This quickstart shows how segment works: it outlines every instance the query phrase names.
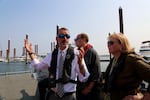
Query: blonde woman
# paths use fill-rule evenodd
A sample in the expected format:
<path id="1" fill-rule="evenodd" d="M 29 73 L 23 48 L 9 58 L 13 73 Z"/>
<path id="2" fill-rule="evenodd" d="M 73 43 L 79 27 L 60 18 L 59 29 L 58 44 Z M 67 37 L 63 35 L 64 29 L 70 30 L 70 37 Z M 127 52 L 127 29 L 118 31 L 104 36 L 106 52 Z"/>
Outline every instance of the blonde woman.
<path id="1" fill-rule="evenodd" d="M 127 38 L 124 34 L 120 33 L 113 33 L 108 37 L 108 41 L 107 43 L 109 51 L 113 56 L 113 57 L 111 60 L 109 65 L 108 66 L 104 75 L 105 81 L 105 92 L 110 94 L 110 99 L 113 100 L 121 100 L 127 96 L 132 95 L 134 96 L 137 95 L 141 94 L 140 87 L 141 84 L 143 80 L 144 80 L 150 83 L 150 64 L 147 62 L 140 56 L 135 53 L 133 48 L 131 46 Z M 136 99 L 131 99 L 134 100 Z"/>

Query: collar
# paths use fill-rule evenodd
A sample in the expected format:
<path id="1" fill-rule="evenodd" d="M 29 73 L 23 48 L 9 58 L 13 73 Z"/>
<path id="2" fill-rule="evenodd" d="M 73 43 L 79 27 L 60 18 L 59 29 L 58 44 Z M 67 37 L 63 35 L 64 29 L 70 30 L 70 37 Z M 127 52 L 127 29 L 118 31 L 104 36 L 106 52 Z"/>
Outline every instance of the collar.
<path id="1" fill-rule="evenodd" d="M 68 48 L 67 46 L 64 50 L 60 50 L 60 47 L 58 50 L 59 53 L 62 52 L 66 53 Z"/>
<path id="2" fill-rule="evenodd" d="M 90 48 L 94 47 L 90 44 L 87 44 L 84 49 L 85 50 L 85 54 Z"/>

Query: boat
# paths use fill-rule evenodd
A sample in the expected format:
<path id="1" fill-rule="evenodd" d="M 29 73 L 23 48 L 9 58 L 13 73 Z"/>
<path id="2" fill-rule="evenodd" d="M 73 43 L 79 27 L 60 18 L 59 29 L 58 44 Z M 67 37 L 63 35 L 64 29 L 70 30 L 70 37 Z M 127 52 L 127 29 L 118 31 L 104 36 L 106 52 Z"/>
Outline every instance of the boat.
<path id="1" fill-rule="evenodd" d="M 143 55 L 143 59 L 144 58 L 149 61 L 150 61 L 150 40 L 146 41 L 143 41 L 141 44 L 139 52 L 142 57 Z"/>

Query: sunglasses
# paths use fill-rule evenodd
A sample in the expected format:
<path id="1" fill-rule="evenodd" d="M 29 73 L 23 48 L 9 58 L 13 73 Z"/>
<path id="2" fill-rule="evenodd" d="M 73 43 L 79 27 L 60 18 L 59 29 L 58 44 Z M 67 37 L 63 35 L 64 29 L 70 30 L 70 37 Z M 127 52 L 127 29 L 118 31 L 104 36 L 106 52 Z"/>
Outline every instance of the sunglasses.
<path id="1" fill-rule="evenodd" d="M 78 38 L 78 37 L 73 40 L 76 41 L 77 41 L 81 39 L 82 38 Z"/>
<path id="2" fill-rule="evenodd" d="M 107 44 L 109 45 L 113 45 L 114 43 L 114 41 L 108 41 Z"/>
<path id="3" fill-rule="evenodd" d="M 65 38 L 65 36 L 68 40 L 70 37 L 70 35 L 68 34 L 58 34 L 57 37 L 61 38 Z"/>

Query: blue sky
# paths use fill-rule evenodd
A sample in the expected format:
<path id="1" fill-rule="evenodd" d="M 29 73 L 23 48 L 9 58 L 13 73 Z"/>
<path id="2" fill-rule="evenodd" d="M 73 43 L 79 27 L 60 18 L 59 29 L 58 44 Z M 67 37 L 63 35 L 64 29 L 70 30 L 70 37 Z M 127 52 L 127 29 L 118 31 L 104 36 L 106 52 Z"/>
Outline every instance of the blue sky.
<path id="1" fill-rule="evenodd" d="M 13 55 L 13 49 L 16 48 L 18 57 L 22 55 L 22 48 L 24 44 L 24 39 L 26 34 L 28 33 L 30 42 L 32 42 L 33 45 L 38 44 L 39 48 L 39 54 L 45 54 L 50 52 L 50 43 L 55 41 L 56 25 L 58 25 L 61 27 L 65 27 L 69 28 L 71 35 L 71 44 L 76 35 L 77 34 L 83 32 L 88 34 L 90 38 L 90 42 L 98 52 L 100 54 L 108 54 L 107 45 L 107 39 L 108 33 L 119 32 L 119 15 L 118 10 L 121 5 L 123 10 L 124 28 L 124 33 L 129 39 L 133 48 L 138 52 L 141 42 L 145 40 L 150 40 L 150 12 L 149 14 L 150 5 L 149 7 L 150 1 L 148 0 L 0 0 L 0 49 L 3 50 L 3 55 L 6 56 L 5 52 L 7 48 L 7 42 L 9 38 L 11 42 L 11 55 Z"/>

